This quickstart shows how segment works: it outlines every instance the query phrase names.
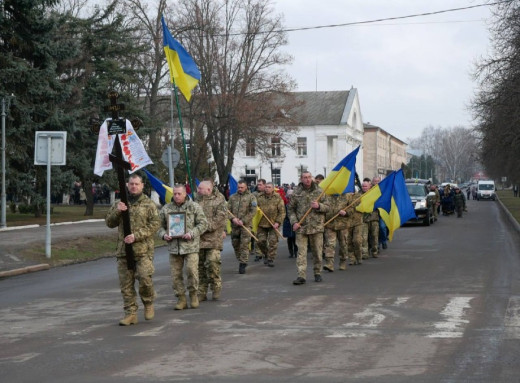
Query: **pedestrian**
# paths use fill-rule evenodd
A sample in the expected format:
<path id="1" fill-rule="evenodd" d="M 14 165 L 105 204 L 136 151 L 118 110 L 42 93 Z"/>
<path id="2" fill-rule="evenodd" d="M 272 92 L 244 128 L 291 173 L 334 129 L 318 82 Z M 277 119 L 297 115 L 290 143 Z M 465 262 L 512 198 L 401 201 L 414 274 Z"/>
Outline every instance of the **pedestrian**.
<path id="1" fill-rule="evenodd" d="M 163 206 L 159 213 L 160 225 L 157 235 L 168 243 L 168 247 L 170 266 L 174 293 L 177 298 L 177 302 L 173 309 L 178 310 L 187 309 L 186 287 L 190 297 L 190 306 L 193 310 L 199 306 L 198 293 L 199 276 L 198 271 L 198 265 L 200 237 L 206 230 L 208 226 L 208 222 L 204 214 L 202 207 L 197 203 L 187 198 L 187 194 L 186 185 L 178 184 L 173 186 L 173 197 L 171 202 Z M 169 230 L 171 220 L 175 220 L 178 216 L 183 222 L 184 229 L 181 233 L 174 235 Z M 187 280 L 187 287 L 184 283 L 184 275 L 183 271 L 184 267 L 186 268 Z"/>
<path id="2" fill-rule="evenodd" d="M 249 248 L 251 240 L 252 225 L 252 221 L 257 209 L 257 201 L 254 195 L 248 190 L 246 181 L 240 180 L 237 186 L 237 192 L 230 197 L 228 203 L 228 208 L 229 212 L 228 217 L 231 221 L 232 228 L 231 233 L 232 244 L 236 257 L 239 262 L 239 274 L 245 274 L 249 256 Z"/>
<path id="3" fill-rule="evenodd" d="M 215 188 L 212 180 L 204 180 L 199 185 L 197 191 L 197 202 L 202 208 L 208 222 L 207 230 L 202 234 L 200 238 L 198 270 L 199 274 L 199 280 L 198 295 L 199 301 L 206 301 L 208 290 L 211 288 L 213 300 L 219 300 L 222 288 L 221 267 L 221 252 L 223 248 L 223 239 L 225 238 L 227 211 L 225 197 Z"/>
<path id="4" fill-rule="evenodd" d="M 152 278 L 154 271 L 153 261 L 154 257 L 154 236 L 159 228 L 160 224 L 156 206 L 143 192 L 144 183 L 141 176 L 134 173 L 129 178 L 127 185 L 129 194 L 128 199 L 128 205 L 118 200 L 113 204 L 107 213 L 105 220 L 107 226 L 111 228 L 118 227 L 118 238 L 116 259 L 121 293 L 123 297 L 123 302 L 125 317 L 118 322 L 122 327 L 138 323 L 137 314 L 138 309 L 135 286 L 136 279 L 139 284 L 139 294 L 145 310 L 144 316 L 146 320 L 154 319 L 154 300 L 156 295 L 154 290 Z M 125 248 L 126 244 L 132 244 L 136 267 L 132 270 L 128 270 Z M 132 233 L 126 236 L 124 234 L 122 213 L 128 210 L 130 218 L 130 225 Z"/>
<path id="5" fill-rule="evenodd" d="M 327 197 L 327 203 L 330 209 L 325 218 L 326 222 L 330 222 L 324 228 L 324 251 L 325 253 L 323 269 L 333 273 L 334 270 L 336 247 L 337 242 L 339 245 L 339 270 L 346 270 L 348 256 L 347 249 L 348 223 L 349 222 L 346 208 L 352 203 L 352 199 L 353 193 L 346 193 L 344 194 L 335 194 Z M 338 215 L 333 220 L 332 218 Z"/>
<path id="6" fill-rule="evenodd" d="M 457 216 L 458 218 L 462 217 L 463 211 L 463 210 L 466 211 L 466 203 L 464 195 L 461 191 L 461 190 L 457 185 L 454 189 L 453 202 L 454 200 L 455 211 L 457 212 Z"/>
<path id="7" fill-rule="evenodd" d="M 518 186 L 516 183 L 513 187 L 514 197 L 518 197 Z"/>
<path id="8" fill-rule="evenodd" d="M 298 276 L 292 283 L 298 285 L 306 284 L 307 254 L 308 242 L 310 245 L 313 256 L 313 269 L 315 282 L 321 282 L 323 242 L 324 223 L 325 215 L 329 210 L 329 206 L 326 204 L 317 200 L 322 193 L 322 189 L 312 180 L 312 174 L 305 170 L 301 175 L 301 181 L 292 194 L 288 209 L 291 224 L 293 229 L 296 233 L 296 243 L 298 247 L 297 264 L 297 270 Z M 309 214 L 304 219 L 304 216 L 309 210 Z"/>
<path id="9" fill-rule="evenodd" d="M 274 262 L 276 258 L 279 238 L 278 230 L 281 226 L 286 215 L 284 203 L 282 198 L 278 192 L 275 192 L 274 184 L 271 182 L 265 183 L 264 191 L 257 198 L 257 203 L 261 216 L 258 226 L 257 233 L 258 241 L 257 246 L 265 260 L 263 263 L 270 267 L 274 267 Z"/>
<path id="10" fill-rule="evenodd" d="M 258 179 L 257 184 L 252 193 L 258 201 L 259 194 L 260 196 L 264 192 L 267 180 L 263 179 Z M 250 247 L 251 255 L 255 255 L 254 261 L 259 262 L 263 257 L 261 251 L 257 248 L 255 243 L 255 239 L 251 237 L 251 242 Z M 254 216 L 253 219 L 253 227 L 252 225 L 253 232 L 256 236 L 258 226 L 257 225 L 261 216 Z M 258 211 L 256 214 L 259 215 Z M 267 258 L 265 261 L 267 262 Z"/>
<path id="11" fill-rule="evenodd" d="M 440 207 L 441 202 L 441 198 L 437 185 L 432 184 L 430 187 L 430 191 L 435 193 L 435 197 L 432 200 L 433 205 L 434 207 L 433 211 L 434 215 L 434 221 L 438 221 L 438 215 Z"/>

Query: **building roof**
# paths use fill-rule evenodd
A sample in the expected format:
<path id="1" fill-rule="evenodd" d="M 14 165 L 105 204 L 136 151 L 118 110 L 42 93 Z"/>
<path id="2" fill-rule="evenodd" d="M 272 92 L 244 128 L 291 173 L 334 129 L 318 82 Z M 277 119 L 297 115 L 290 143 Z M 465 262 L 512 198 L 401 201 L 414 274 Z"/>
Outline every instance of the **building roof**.
<path id="1" fill-rule="evenodd" d="M 350 91 L 320 91 L 316 92 L 293 92 L 297 102 L 301 102 L 302 104 L 294 108 L 291 114 L 294 119 L 298 120 L 300 126 L 333 125 L 340 125 L 343 114 L 346 106 Z"/>

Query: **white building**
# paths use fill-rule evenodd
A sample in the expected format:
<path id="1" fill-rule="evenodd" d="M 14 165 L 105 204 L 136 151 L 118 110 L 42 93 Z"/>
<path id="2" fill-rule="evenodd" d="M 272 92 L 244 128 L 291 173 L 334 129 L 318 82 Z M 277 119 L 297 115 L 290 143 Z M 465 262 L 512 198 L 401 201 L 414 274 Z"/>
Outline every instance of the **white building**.
<path id="1" fill-rule="evenodd" d="M 249 183 L 255 183 L 261 177 L 278 185 L 294 183 L 298 183 L 302 171 L 306 170 L 311 172 L 314 176 L 321 173 L 326 176 L 338 162 L 358 146 L 362 145 L 364 128 L 357 89 L 352 88 L 348 91 L 302 92 L 293 93 L 297 100 L 303 103 L 297 107 L 291 117 L 298 121 L 299 129 L 297 133 L 284 136 L 282 141 L 288 141 L 292 147 L 286 147 L 281 144 L 279 138 L 273 137 L 271 144 L 272 157 L 267 160 L 261 160 L 259 156 L 255 156 L 254 142 L 243 145 L 245 149 L 236 152 L 232 173 L 236 179 L 244 179 Z M 361 179 L 363 178 L 363 155 L 361 149 L 357 156 L 356 169 Z"/>

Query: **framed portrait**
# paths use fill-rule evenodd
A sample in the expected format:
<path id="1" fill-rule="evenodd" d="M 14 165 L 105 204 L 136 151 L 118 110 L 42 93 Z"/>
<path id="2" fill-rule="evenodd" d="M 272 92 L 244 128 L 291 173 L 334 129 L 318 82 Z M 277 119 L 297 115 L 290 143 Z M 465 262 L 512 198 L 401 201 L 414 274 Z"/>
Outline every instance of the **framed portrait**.
<path id="1" fill-rule="evenodd" d="M 183 236 L 186 232 L 186 215 L 183 211 L 179 213 L 170 213 L 168 216 L 168 235 L 174 238 L 178 238 Z"/>

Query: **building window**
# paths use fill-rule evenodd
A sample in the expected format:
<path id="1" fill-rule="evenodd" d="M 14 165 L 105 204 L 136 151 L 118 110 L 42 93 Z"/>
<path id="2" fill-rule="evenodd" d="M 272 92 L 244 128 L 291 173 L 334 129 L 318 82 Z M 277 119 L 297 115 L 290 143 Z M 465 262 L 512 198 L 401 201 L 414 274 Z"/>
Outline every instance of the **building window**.
<path id="1" fill-rule="evenodd" d="M 297 140 L 297 155 L 300 156 L 307 156 L 307 138 L 305 137 L 298 137 Z"/>
<path id="2" fill-rule="evenodd" d="M 280 137 L 272 137 L 271 140 L 271 154 L 273 157 L 277 157 L 281 156 L 281 141 Z"/>
<path id="3" fill-rule="evenodd" d="M 276 168 L 272 169 L 272 176 L 271 176 L 273 184 L 277 186 L 280 186 L 281 184 L 281 169 L 279 168 Z"/>
<path id="4" fill-rule="evenodd" d="M 255 140 L 251 138 L 247 138 L 249 139 L 246 139 L 246 156 L 250 157 L 254 157 L 256 156 L 255 145 Z"/>

